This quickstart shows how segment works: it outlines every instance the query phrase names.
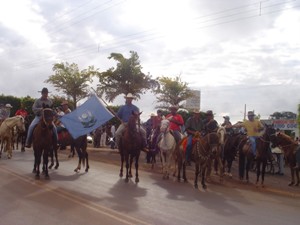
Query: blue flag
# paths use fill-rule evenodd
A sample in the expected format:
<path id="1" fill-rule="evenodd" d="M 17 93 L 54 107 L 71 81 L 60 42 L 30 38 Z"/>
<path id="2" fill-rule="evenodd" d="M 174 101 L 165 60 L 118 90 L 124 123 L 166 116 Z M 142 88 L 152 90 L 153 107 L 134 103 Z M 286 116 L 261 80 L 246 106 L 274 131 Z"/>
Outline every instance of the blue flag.
<path id="1" fill-rule="evenodd" d="M 60 120 L 72 136 L 75 139 L 80 136 L 87 134 L 98 128 L 109 120 L 115 116 L 107 109 L 96 95 L 92 95 L 89 99 L 75 110 L 61 117 Z"/>

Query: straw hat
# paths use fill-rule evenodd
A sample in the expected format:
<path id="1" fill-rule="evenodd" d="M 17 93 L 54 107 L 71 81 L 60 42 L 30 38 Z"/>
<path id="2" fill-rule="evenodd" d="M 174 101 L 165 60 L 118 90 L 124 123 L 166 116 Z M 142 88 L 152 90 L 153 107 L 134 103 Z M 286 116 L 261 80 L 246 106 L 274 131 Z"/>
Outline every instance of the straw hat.
<path id="1" fill-rule="evenodd" d="M 130 93 L 129 93 L 125 96 L 123 97 L 125 98 L 128 99 L 126 98 L 130 99 L 134 99 L 135 97 Z"/>

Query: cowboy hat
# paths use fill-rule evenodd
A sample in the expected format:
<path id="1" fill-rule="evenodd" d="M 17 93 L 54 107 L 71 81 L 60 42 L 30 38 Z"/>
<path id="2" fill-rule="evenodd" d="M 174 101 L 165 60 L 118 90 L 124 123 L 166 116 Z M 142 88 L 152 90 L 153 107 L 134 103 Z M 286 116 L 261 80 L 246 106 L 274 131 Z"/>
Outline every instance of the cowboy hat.
<path id="1" fill-rule="evenodd" d="M 46 87 L 44 87 L 44 89 L 43 87 L 41 91 L 38 92 L 45 93 L 50 93 Z"/>
<path id="2" fill-rule="evenodd" d="M 206 115 L 211 115 L 212 116 L 213 115 L 213 111 L 212 110 L 208 110 L 206 113 Z"/>
<path id="3" fill-rule="evenodd" d="M 248 111 L 247 117 L 248 116 L 255 116 L 254 112 L 252 111 Z"/>
<path id="4" fill-rule="evenodd" d="M 68 105 L 68 101 L 64 100 L 61 104 L 61 106 L 66 105 Z"/>
<path id="5" fill-rule="evenodd" d="M 199 114 L 200 112 L 200 110 L 199 109 L 195 109 L 194 108 L 193 113 Z"/>
<path id="6" fill-rule="evenodd" d="M 178 109 L 180 107 L 177 105 L 173 105 L 169 106 L 169 109 Z"/>
<path id="7" fill-rule="evenodd" d="M 230 120 L 230 117 L 228 116 L 223 116 L 224 119 Z"/>
<path id="8" fill-rule="evenodd" d="M 8 104 L 5 105 L 6 108 L 13 108 L 13 106 L 12 105 L 8 103 Z"/>
<path id="9" fill-rule="evenodd" d="M 134 99 L 135 97 L 130 93 L 129 93 L 125 96 L 123 97 L 125 98 L 129 98 Z"/>

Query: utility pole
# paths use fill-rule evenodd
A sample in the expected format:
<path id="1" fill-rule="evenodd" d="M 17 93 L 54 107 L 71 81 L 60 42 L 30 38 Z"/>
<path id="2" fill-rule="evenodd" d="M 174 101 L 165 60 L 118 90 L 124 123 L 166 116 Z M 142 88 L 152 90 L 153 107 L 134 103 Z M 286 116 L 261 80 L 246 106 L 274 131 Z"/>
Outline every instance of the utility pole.
<path id="1" fill-rule="evenodd" d="M 246 103 L 244 106 L 244 121 L 246 118 Z"/>

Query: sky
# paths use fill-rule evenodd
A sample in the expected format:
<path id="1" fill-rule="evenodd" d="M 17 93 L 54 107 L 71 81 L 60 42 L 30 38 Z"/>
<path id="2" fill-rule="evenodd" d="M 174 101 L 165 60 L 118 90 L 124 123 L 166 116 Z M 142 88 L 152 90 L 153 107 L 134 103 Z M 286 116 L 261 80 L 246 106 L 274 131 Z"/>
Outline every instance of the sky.
<path id="1" fill-rule="evenodd" d="M 300 100 L 300 0 L 267 0 L 263 1 L 251 0 L 216 0 L 212 1 L 204 0 L 66 0 L 12 0 L 8 1 L 0 0 L 0 7 L 0 94 L 24 97 L 28 95 L 34 98 L 39 98 L 42 87 L 48 87 L 52 94 L 59 95 L 55 88 L 44 81 L 53 73 L 52 68 L 54 63 L 68 62 L 78 64 L 80 71 L 92 65 L 101 71 L 116 66 L 116 62 L 107 58 L 113 52 L 121 53 L 126 58 L 130 57 L 130 51 L 135 51 L 139 56 L 143 72 L 155 78 L 160 76 L 173 77 L 180 76 L 182 81 L 187 83 L 191 89 L 201 91 L 200 111 L 213 110 L 216 120 L 221 124 L 225 115 L 230 116 L 232 122 L 242 120 L 245 111 L 253 110 L 265 120 L 274 112 L 290 111 L 296 113 Z M 155 96 L 150 92 L 134 103 L 143 111 L 142 118 L 146 120 L 155 109 L 157 104 Z M 107 104 L 120 105 L 125 101 L 121 94 L 114 102 Z M 92 86 L 96 86 L 99 81 L 95 80 Z"/>

